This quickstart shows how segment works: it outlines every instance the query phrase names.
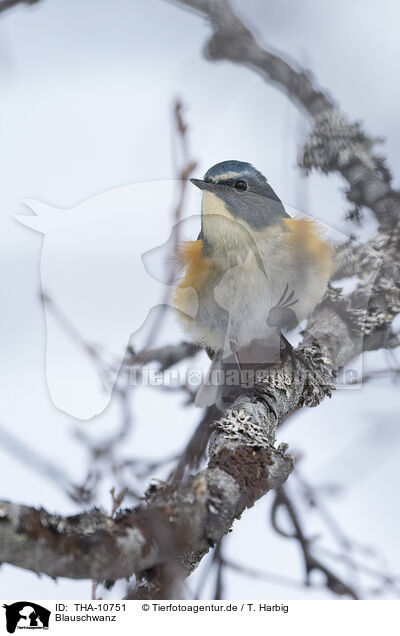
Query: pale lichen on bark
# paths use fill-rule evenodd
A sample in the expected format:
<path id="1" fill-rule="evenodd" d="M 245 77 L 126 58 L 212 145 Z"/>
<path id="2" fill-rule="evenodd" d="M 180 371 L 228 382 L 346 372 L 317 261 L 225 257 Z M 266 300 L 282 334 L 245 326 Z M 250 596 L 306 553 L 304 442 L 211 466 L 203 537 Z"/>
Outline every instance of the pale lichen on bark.
<path id="1" fill-rule="evenodd" d="M 308 321 L 302 343 L 290 358 L 270 370 L 252 392 L 242 394 L 216 422 L 210 441 L 207 468 L 181 480 L 149 487 L 142 506 L 134 510 L 121 511 L 114 520 L 99 510 L 88 511 L 74 517 L 64 517 L 7 502 L 0 502 L 0 560 L 52 576 L 114 580 L 135 573 L 141 577 L 136 595 L 149 596 L 163 593 L 157 578 L 167 565 L 177 564 L 181 577 L 189 574 L 208 550 L 228 532 L 234 520 L 268 491 L 283 485 L 293 468 L 293 458 L 286 453 L 286 444 L 276 445 L 277 429 L 287 416 L 303 407 L 316 406 L 335 390 L 335 377 L 341 368 L 366 350 L 399 345 L 391 327 L 392 320 L 400 311 L 400 238 L 398 226 L 400 215 L 400 194 L 391 187 L 390 174 L 385 161 L 373 151 L 377 140 L 367 136 L 359 123 L 349 123 L 334 105 L 328 94 L 317 87 L 311 75 L 279 55 L 263 48 L 226 1 L 180 0 L 175 4 L 195 9 L 209 21 L 213 33 L 205 48 L 210 60 L 224 59 L 247 66 L 288 94 L 310 116 L 312 129 L 302 155 L 304 169 L 340 173 L 348 183 L 347 197 L 352 203 L 371 208 L 380 225 L 377 233 L 364 245 L 348 242 L 338 248 L 334 280 L 356 275 L 358 282 L 355 291 L 346 295 L 339 289 L 331 287 Z M 195 346 L 182 344 L 178 352 L 152 352 L 166 366 L 197 352 Z"/>

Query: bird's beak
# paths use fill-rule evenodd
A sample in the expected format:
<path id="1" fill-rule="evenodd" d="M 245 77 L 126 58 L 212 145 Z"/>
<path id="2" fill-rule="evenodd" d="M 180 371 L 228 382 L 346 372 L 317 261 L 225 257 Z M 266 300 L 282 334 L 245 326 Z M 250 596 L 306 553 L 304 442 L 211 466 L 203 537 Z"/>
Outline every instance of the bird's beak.
<path id="1" fill-rule="evenodd" d="M 203 190 L 214 192 L 217 188 L 217 184 L 215 184 L 202 180 L 191 178 L 193 179 L 190 179 L 191 183 L 193 184 L 200 189 Z"/>

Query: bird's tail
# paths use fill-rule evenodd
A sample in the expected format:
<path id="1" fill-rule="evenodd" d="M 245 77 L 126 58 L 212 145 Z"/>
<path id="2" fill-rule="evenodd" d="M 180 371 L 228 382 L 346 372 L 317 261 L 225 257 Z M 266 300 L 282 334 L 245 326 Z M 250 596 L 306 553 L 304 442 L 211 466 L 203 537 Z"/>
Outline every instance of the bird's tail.
<path id="1" fill-rule="evenodd" d="M 222 394 L 223 385 L 217 382 L 217 378 L 218 374 L 214 372 L 222 370 L 222 351 L 218 351 L 214 353 L 212 361 L 203 383 L 199 389 L 195 397 L 195 405 L 200 408 L 204 408 L 216 404 L 219 400 Z"/>

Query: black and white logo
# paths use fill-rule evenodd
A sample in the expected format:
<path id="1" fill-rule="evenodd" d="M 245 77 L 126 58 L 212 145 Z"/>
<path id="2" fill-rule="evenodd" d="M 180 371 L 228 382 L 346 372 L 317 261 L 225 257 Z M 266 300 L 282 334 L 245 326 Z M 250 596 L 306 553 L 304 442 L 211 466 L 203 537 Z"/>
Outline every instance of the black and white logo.
<path id="1" fill-rule="evenodd" d="M 14 633 L 16 629 L 48 629 L 49 619 L 51 612 L 47 609 L 35 603 L 28 601 L 20 601 L 10 605 L 4 604 L 3 606 L 6 612 L 6 623 L 7 631 L 12 634 Z"/>

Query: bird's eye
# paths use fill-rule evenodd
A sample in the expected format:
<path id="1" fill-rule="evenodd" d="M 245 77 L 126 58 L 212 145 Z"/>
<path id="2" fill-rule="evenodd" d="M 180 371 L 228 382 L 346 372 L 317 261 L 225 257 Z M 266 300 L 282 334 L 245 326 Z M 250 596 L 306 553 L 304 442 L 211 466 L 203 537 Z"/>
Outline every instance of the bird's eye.
<path id="1" fill-rule="evenodd" d="M 242 180 L 239 180 L 235 182 L 234 187 L 236 191 L 240 192 L 244 192 L 246 191 L 248 186 L 247 185 L 246 181 Z"/>

